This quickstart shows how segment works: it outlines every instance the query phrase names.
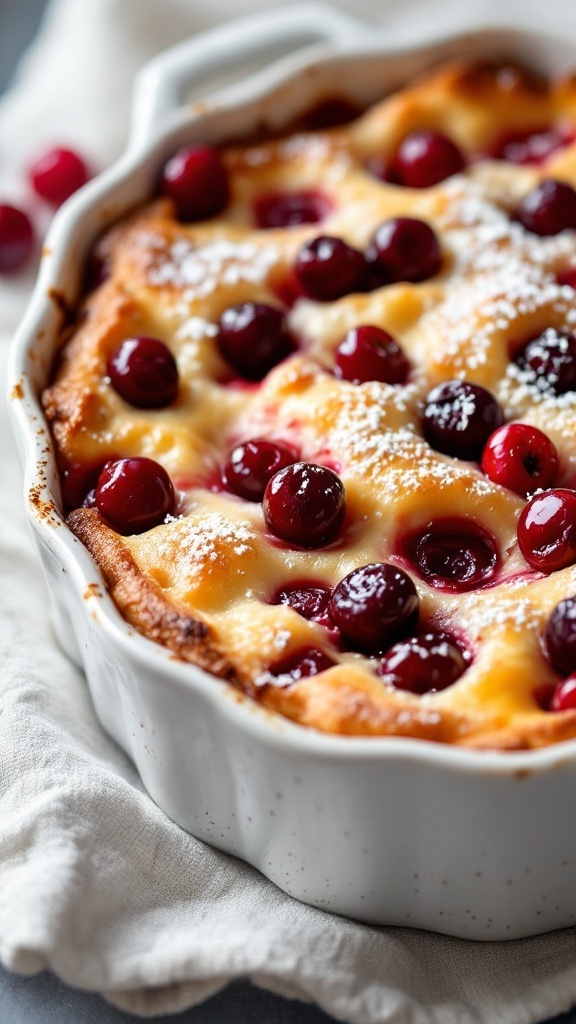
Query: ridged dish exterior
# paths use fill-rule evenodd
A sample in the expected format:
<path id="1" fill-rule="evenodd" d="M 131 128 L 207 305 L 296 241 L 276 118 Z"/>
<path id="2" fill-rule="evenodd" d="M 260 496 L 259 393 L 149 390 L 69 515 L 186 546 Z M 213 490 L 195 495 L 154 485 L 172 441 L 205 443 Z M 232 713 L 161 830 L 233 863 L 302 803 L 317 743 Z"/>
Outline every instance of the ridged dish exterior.
<path id="1" fill-rule="evenodd" d="M 175 111 L 172 120 L 148 141 L 135 132 L 135 142 L 123 161 L 60 211 L 52 231 L 35 296 L 14 347 L 10 380 L 17 438 L 25 464 L 28 510 L 47 577 L 58 635 L 65 649 L 85 670 L 97 714 L 104 727 L 133 759 L 150 795 L 179 825 L 206 841 L 253 864 L 281 888 L 307 903 L 371 923 L 419 927 L 471 939 L 517 938 L 571 925 L 576 921 L 576 824 L 569 811 L 576 782 L 576 743 L 523 754 L 473 753 L 412 739 L 357 740 L 317 734 L 280 719 L 221 682 L 140 637 L 119 617 L 87 552 L 62 524 L 52 451 L 48 448 L 37 396 L 48 380 L 60 324 L 53 299 L 73 301 L 78 287 L 78 256 L 87 252 L 97 232 L 150 190 L 164 157 L 185 139 L 219 140 L 231 130 L 248 131 L 263 115 L 278 119 L 283 103 L 287 118 L 322 88 L 337 83 L 341 95 L 344 64 L 352 98 L 366 100 L 414 72 L 456 52 L 527 59 L 539 53 L 542 70 L 573 61 L 573 43 L 520 32 L 482 32 L 419 47 L 358 46 L 344 54 L 275 67 L 236 89 L 233 101 L 190 112 Z M 158 75 L 164 89 L 174 75 L 175 62 L 168 53 Z M 235 36 L 237 46 L 250 37 L 249 22 Z M 330 10 L 310 7 L 322 14 L 329 38 Z M 303 10 L 293 8 L 295 25 Z"/>

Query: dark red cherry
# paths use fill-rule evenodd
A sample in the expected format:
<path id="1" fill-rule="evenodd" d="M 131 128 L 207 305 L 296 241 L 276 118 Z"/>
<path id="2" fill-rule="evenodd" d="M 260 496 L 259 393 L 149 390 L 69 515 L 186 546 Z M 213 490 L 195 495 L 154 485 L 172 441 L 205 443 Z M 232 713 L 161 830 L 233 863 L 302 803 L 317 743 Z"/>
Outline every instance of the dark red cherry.
<path id="1" fill-rule="evenodd" d="M 218 343 L 221 354 L 241 376 L 248 380 L 259 381 L 276 365 L 289 355 L 293 350 L 293 343 L 289 333 L 285 317 L 280 309 L 260 303 L 245 302 L 225 309 L 220 319 Z"/>
<path id="2" fill-rule="evenodd" d="M 173 487 L 170 478 L 162 466 L 150 458 L 134 457 L 106 463 L 100 474 L 95 493 L 95 503 L 101 514 L 117 532 L 125 535 L 140 534 L 162 523 L 167 515 L 173 514 L 175 499 Z"/>
<path id="3" fill-rule="evenodd" d="M 567 229 L 576 229 L 576 191 L 568 184 L 552 179 L 545 179 L 523 198 L 517 213 L 517 217 L 520 222 L 527 230 L 540 236 L 553 236 Z"/>
<path id="4" fill-rule="evenodd" d="M 316 548 L 324 546 L 334 540 L 340 531 L 345 517 L 346 505 L 345 489 L 339 478 L 331 469 L 310 463 L 298 462 L 275 474 L 267 485 L 263 502 L 264 517 L 269 530 L 280 539 L 305 548 Z"/>
<path id="5" fill-rule="evenodd" d="M 552 441 L 539 429 L 523 423 L 515 423 L 502 426 L 491 435 L 485 446 L 481 464 L 483 472 L 494 482 L 513 491 L 523 497 L 527 497 L 538 489 L 546 489 L 552 487 L 556 481 L 558 473 L 558 454 Z"/>
<path id="6" fill-rule="evenodd" d="M 167 345 L 159 339 L 141 336 L 125 339 L 108 361 L 107 371 L 112 387 L 124 400 L 136 408 L 147 409 L 156 409 L 168 406 L 176 399 L 178 392 L 178 369 L 174 358 Z"/>
<path id="7" fill-rule="evenodd" d="M 315 131 L 348 124 L 362 113 L 362 108 L 345 97 L 333 96 L 322 100 L 304 114 L 302 121 L 302 125 L 305 130 Z"/>
<path id="8" fill-rule="evenodd" d="M 394 385 L 404 383 L 410 369 L 410 364 L 397 342 L 383 329 L 370 325 L 363 325 L 350 330 L 336 351 L 334 373 L 337 378 L 360 384 L 370 381 L 377 381 Z"/>
<path id="9" fill-rule="evenodd" d="M 339 238 L 328 236 L 320 236 L 303 244 L 298 253 L 294 268 L 295 277 L 301 289 L 310 297 L 318 301 L 332 301 L 350 293 L 360 290 L 364 280 L 366 265 L 364 255 Z"/>
<path id="10" fill-rule="evenodd" d="M 35 240 L 34 231 L 30 219 L 22 210 L 8 204 L 0 204 L 0 274 L 11 274 L 21 270 L 31 257 L 34 247 Z"/>
<path id="11" fill-rule="evenodd" d="M 367 653 L 378 653 L 414 628 L 418 622 L 419 608 L 418 596 L 413 581 L 403 570 L 387 563 L 374 563 L 355 569 L 336 585 L 330 604 L 330 614 L 342 633 L 354 647 Z"/>
<path id="12" fill-rule="evenodd" d="M 452 517 L 433 521 L 401 538 L 399 545 L 400 552 L 428 584 L 438 589 L 457 591 L 468 591 L 484 585 L 489 582 L 498 568 L 499 559 L 495 539 L 482 527 L 474 521 L 466 518 Z"/>
<path id="13" fill-rule="evenodd" d="M 576 291 L 576 266 L 569 266 L 558 272 L 556 280 L 559 285 L 566 285 Z"/>
<path id="14" fill-rule="evenodd" d="M 533 165 L 542 163 L 554 153 L 571 142 L 571 134 L 562 127 L 553 125 L 548 127 L 511 132 L 500 138 L 494 148 L 492 154 L 493 158 L 505 160 L 509 162 L 521 165 Z"/>
<path id="15" fill-rule="evenodd" d="M 227 205 L 229 200 L 229 181 L 228 172 L 218 151 L 208 146 L 193 145 L 179 149 L 164 167 L 162 177 L 162 192 L 173 200 L 178 219 L 185 222 L 201 221 L 219 215 Z"/>
<path id="16" fill-rule="evenodd" d="M 329 628 L 333 628 L 333 623 L 329 613 L 329 605 L 332 594 L 332 588 L 311 581 L 302 581 L 286 585 L 277 592 L 271 603 L 286 605 L 292 608 L 305 619 L 317 622 Z"/>
<path id="17" fill-rule="evenodd" d="M 549 328 L 539 336 L 529 341 L 517 355 L 515 361 L 522 371 L 524 383 L 536 387 L 543 392 L 557 395 L 576 390 L 576 338 L 572 335 L 558 331 L 554 328 Z"/>
<path id="18" fill-rule="evenodd" d="M 393 159 L 394 177 L 399 184 L 412 188 L 424 188 L 432 186 L 464 169 L 465 163 L 462 153 L 453 141 L 442 133 L 434 130 L 413 131 L 402 140 Z"/>
<path id="19" fill-rule="evenodd" d="M 270 667 L 270 673 L 275 679 L 274 685 L 281 687 L 286 687 L 323 672 L 337 664 L 329 656 L 319 649 L 310 647 L 291 654 Z"/>
<path id="20" fill-rule="evenodd" d="M 550 704 L 550 710 L 557 712 L 572 710 L 576 710 L 576 674 L 573 674 L 561 682 L 555 687 Z"/>
<path id="21" fill-rule="evenodd" d="M 268 193 L 259 197 L 254 204 L 254 216 L 257 227 L 261 229 L 292 227 L 307 223 L 317 223 L 324 219 L 332 209 L 332 204 L 326 195 L 319 191 L 310 190 L 295 192 L 278 192 Z"/>
<path id="22" fill-rule="evenodd" d="M 60 206 L 75 192 L 89 180 L 90 174 L 86 163 L 80 155 L 72 150 L 65 148 L 54 148 L 42 155 L 29 169 L 30 180 L 35 192 L 43 199 L 55 206 Z"/>
<path id="23" fill-rule="evenodd" d="M 576 491 L 559 488 L 553 490 L 549 490 L 532 498 L 523 509 L 518 522 L 518 545 L 523 556 L 533 569 L 546 573 L 553 572 L 576 563 Z"/>
<path id="24" fill-rule="evenodd" d="M 63 470 L 61 475 L 63 500 L 67 511 L 78 508 L 86 504 L 89 495 L 93 495 L 101 472 L 105 464 L 112 459 L 100 460 L 84 463 L 70 463 Z"/>
<path id="25" fill-rule="evenodd" d="M 423 635 L 414 636 L 397 643 L 383 656 L 376 669 L 378 675 L 396 688 L 420 695 L 445 689 L 457 681 L 467 668 L 467 662 L 460 648 L 448 634 L 441 632 L 430 632 Z"/>
<path id="26" fill-rule="evenodd" d="M 547 624 L 544 637 L 544 649 L 549 662 L 555 671 L 564 676 L 569 676 L 576 672 L 576 598 L 568 597 L 563 600 L 553 609 Z"/>
<path id="27" fill-rule="evenodd" d="M 427 441 L 435 450 L 454 457 L 469 460 L 479 460 L 486 442 L 491 434 L 503 423 L 504 415 L 498 403 L 491 393 L 479 385 L 460 380 L 453 380 L 438 385 L 427 395 L 423 421 L 424 434 Z"/>
<path id="28" fill-rule="evenodd" d="M 266 487 L 272 476 L 280 470 L 294 463 L 296 459 L 294 452 L 286 445 L 264 439 L 253 439 L 236 446 L 229 454 L 224 469 L 224 483 L 234 494 L 249 501 L 262 501 Z"/>
<path id="29" fill-rule="evenodd" d="M 367 249 L 366 256 L 375 286 L 403 281 L 416 283 L 431 278 L 440 271 L 441 261 L 440 249 L 437 237 L 432 228 L 424 221 L 407 217 L 397 217 L 384 222 L 376 231 Z"/>

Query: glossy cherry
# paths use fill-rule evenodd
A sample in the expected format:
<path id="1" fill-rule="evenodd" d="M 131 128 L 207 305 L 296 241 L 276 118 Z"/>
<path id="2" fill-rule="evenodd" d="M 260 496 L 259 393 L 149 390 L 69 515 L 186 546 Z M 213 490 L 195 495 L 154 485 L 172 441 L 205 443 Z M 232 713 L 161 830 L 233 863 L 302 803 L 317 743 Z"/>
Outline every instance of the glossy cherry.
<path id="1" fill-rule="evenodd" d="M 526 229 L 540 236 L 553 236 L 565 230 L 576 228 L 576 192 L 569 184 L 553 179 L 545 179 L 524 197 L 517 212 L 517 218 Z"/>
<path id="2" fill-rule="evenodd" d="M 107 371 L 112 387 L 124 400 L 136 408 L 147 409 L 158 409 L 169 405 L 177 398 L 179 381 L 177 364 L 168 346 L 162 340 L 150 337 L 141 336 L 125 339 L 108 361 Z"/>
<path id="3" fill-rule="evenodd" d="M 410 188 L 424 188 L 432 186 L 464 169 L 465 161 L 461 151 L 452 140 L 442 133 L 431 129 L 411 132 L 402 140 L 392 161 L 394 179 L 397 183 Z"/>
<path id="4" fill-rule="evenodd" d="M 318 301 L 333 301 L 346 295 L 361 289 L 366 271 L 366 263 L 363 254 L 339 238 L 330 236 L 320 236 L 305 243 L 299 250 L 294 267 L 294 272 L 298 285 L 307 296 Z"/>
<path id="5" fill-rule="evenodd" d="M 554 153 L 568 144 L 571 140 L 571 134 L 561 126 L 553 126 L 510 132 L 500 138 L 494 147 L 491 155 L 496 159 L 500 159 L 520 165 L 531 165 L 543 163 Z"/>
<path id="6" fill-rule="evenodd" d="M 297 462 L 275 474 L 267 485 L 263 502 L 263 508 L 266 524 L 271 533 L 285 541 L 306 548 L 316 548 L 324 546 L 336 538 L 343 524 L 346 508 L 345 489 L 339 477 L 331 469 L 311 463 Z"/>
<path id="7" fill-rule="evenodd" d="M 34 247 L 35 239 L 34 232 L 31 222 L 26 213 L 10 204 L 0 204 L 0 274 L 11 274 L 21 270 L 31 257 Z"/>
<path id="8" fill-rule="evenodd" d="M 48 151 L 32 164 L 29 170 L 30 181 L 35 192 L 43 199 L 55 206 L 60 206 L 75 192 L 89 180 L 90 174 L 88 167 L 84 159 L 76 152 L 67 148 L 53 148 Z"/>
<path id="9" fill-rule="evenodd" d="M 324 219 L 332 209 L 332 203 L 321 191 L 305 190 L 293 192 L 273 192 L 262 195 L 254 202 L 254 216 L 257 227 L 263 229 L 292 227 L 307 223 L 317 223 Z"/>
<path id="10" fill-rule="evenodd" d="M 502 426 L 489 437 L 483 452 L 481 465 L 484 473 L 494 482 L 513 491 L 523 497 L 527 497 L 538 489 L 552 488 L 557 479 L 559 462 L 556 448 L 550 439 L 539 429 L 524 423 L 513 423 Z"/>
<path id="11" fill-rule="evenodd" d="M 410 364 L 401 348 L 388 332 L 376 326 L 362 325 L 350 330 L 336 351 L 334 373 L 337 378 L 360 384 L 370 381 L 377 381 L 393 385 L 404 383 L 410 369 Z"/>
<path id="12" fill-rule="evenodd" d="M 168 514 L 173 514 L 175 501 L 174 490 L 169 476 L 162 466 L 150 458 L 134 457 L 106 463 L 100 474 L 95 492 L 95 503 L 101 514 L 116 531 L 124 535 L 140 534 L 162 523 Z"/>
<path id="13" fill-rule="evenodd" d="M 518 522 L 518 545 L 523 556 L 533 569 L 546 573 L 553 572 L 576 563 L 576 490 L 559 489 L 549 490 L 532 498 L 523 509 Z"/>
<path id="14" fill-rule="evenodd" d="M 317 648 L 309 647 L 287 656 L 270 667 L 270 673 L 275 679 L 274 685 L 281 687 L 286 687 L 316 675 L 332 667 L 336 664 L 327 654 Z"/>
<path id="15" fill-rule="evenodd" d="M 178 219 L 184 222 L 200 221 L 217 216 L 227 206 L 229 199 L 229 175 L 219 152 L 211 147 L 200 145 L 193 145 L 179 149 L 165 164 L 162 176 L 162 192 L 173 200 Z"/>
<path id="16" fill-rule="evenodd" d="M 487 390 L 479 385 L 460 380 L 452 380 L 436 386 L 427 396 L 423 420 L 424 435 L 429 444 L 436 450 L 454 457 L 469 460 L 478 460 L 481 455 L 486 442 L 495 429 L 502 425 L 504 418 L 503 412 L 493 395 Z"/>
<path id="17" fill-rule="evenodd" d="M 561 682 L 555 687 L 550 704 L 550 710 L 557 712 L 572 710 L 576 710 L 576 674 L 573 674 Z"/>
<path id="18" fill-rule="evenodd" d="M 399 568 L 388 563 L 376 563 L 363 566 L 350 572 L 335 588 L 329 607 L 333 620 L 353 647 L 368 653 L 378 653 L 415 627 L 418 621 L 419 603 L 415 586 L 409 575 Z"/>
<path id="19" fill-rule="evenodd" d="M 467 668 L 467 662 L 460 648 L 451 636 L 443 632 L 429 632 L 422 635 L 414 636 L 397 643 L 385 654 L 377 666 L 377 674 L 394 687 L 420 695 L 445 689 L 457 681 Z"/>
<path id="20" fill-rule="evenodd" d="M 293 343 L 289 333 L 285 316 L 280 309 L 261 303 L 246 302 L 226 308 L 220 317 L 218 344 L 221 354 L 241 376 L 248 380 L 259 381 L 276 365 L 289 355 L 293 348 Z"/>
<path id="21" fill-rule="evenodd" d="M 473 520 L 462 517 L 451 517 L 432 521 L 399 539 L 399 551 L 427 583 L 435 588 L 454 591 L 467 591 L 486 585 L 495 574 L 499 563 L 498 552 L 495 541 L 491 534 Z"/>
<path id="22" fill-rule="evenodd" d="M 367 249 L 366 257 L 374 286 L 404 281 L 416 283 L 430 278 L 437 274 L 441 266 L 441 256 L 439 243 L 436 234 L 426 222 L 414 218 L 404 217 L 397 217 L 384 222 L 378 227 Z"/>
<path id="23" fill-rule="evenodd" d="M 544 636 L 544 650 L 549 662 L 556 672 L 567 677 L 576 672 L 576 598 L 569 597 L 559 602 L 553 610 L 548 620 Z"/>
<path id="24" fill-rule="evenodd" d="M 576 389 L 576 339 L 573 335 L 558 331 L 554 328 L 549 328 L 541 334 L 528 342 L 517 355 L 515 361 L 522 371 L 524 382 L 535 387 L 544 392 L 557 396 Z"/>
<path id="25" fill-rule="evenodd" d="M 245 500 L 258 502 L 262 501 L 267 484 L 274 474 L 297 461 L 294 452 L 285 444 L 264 439 L 253 439 L 236 446 L 230 453 L 226 461 L 223 474 L 224 482 L 228 489 Z"/>
<path id="26" fill-rule="evenodd" d="M 329 606 L 332 594 L 332 588 L 319 584 L 315 581 L 300 581 L 285 585 L 276 593 L 271 603 L 286 605 L 292 608 L 305 619 L 317 622 L 329 628 L 334 627 L 329 611 Z"/>

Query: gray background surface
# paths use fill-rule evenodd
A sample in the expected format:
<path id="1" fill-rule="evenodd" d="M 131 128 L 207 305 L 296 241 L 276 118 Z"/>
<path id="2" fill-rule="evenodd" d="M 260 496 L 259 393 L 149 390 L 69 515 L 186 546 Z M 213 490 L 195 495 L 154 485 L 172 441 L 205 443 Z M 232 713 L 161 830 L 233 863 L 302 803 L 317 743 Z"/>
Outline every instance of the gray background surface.
<path id="1" fill-rule="evenodd" d="M 98 996 L 72 989 L 47 972 L 28 978 L 13 974 L 0 968 L 0 1024 L 133 1024 L 141 1019 L 114 1009 Z M 153 1019 L 152 1024 L 246 1024 L 329 1024 L 333 1019 L 314 1007 L 295 1001 L 290 1001 L 255 988 L 245 981 L 238 981 L 208 1001 L 181 1014 Z M 20 54 L 35 33 L 46 0 L 0 0 L 0 96 L 8 84 Z M 551 1024 L 576 1024 L 576 1008 L 569 1013 L 555 1019 Z"/>

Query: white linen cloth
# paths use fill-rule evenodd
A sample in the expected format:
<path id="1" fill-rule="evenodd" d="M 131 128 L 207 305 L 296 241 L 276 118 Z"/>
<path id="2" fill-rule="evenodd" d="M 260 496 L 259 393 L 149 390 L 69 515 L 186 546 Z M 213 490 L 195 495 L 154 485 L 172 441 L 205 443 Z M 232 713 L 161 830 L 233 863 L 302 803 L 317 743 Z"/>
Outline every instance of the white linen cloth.
<path id="1" fill-rule="evenodd" d="M 206 998 L 238 976 L 285 994 L 313 1000 L 338 1019 L 361 1024 L 532 1024 L 569 1008 L 576 1000 L 576 929 L 508 944 L 471 943 L 405 929 L 371 928 L 314 910 L 291 899 L 251 868 L 200 843 L 170 822 L 145 794 L 130 763 L 101 730 L 93 714 L 83 678 L 60 651 L 52 634 L 41 571 L 24 523 L 19 471 L 3 407 L 0 413 L 0 517 L 0 958 L 7 967 L 27 974 L 50 968 L 71 984 L 103 993 L 112 1003 L 143 1016 L 175 1012 Z M 0 198 L 29 201 L 21 184 L 23 167 L 44 144 L 68 143 L 84 151 L 101 167 L 119 152 L 125 139 L 132 74 L 155 51 L 225 17 L 269 6 L 266 0 L 91 0 L 54 0 L 37 41 L 24 61 L 14 87 L 0 105 Z M 449 13 L 449 4 L 349 1 L 352 8 L 393 25 L 416 19 L 436 24 Z M 0 281 L 0 357 L 4 366 L 8 342 L 30 291 L 31 276 Z M 546 23 L 573 16 L 573 0 L 546 2 Z M 503 9 L 501 0 L 491 6 L 469 1 L 465 15 L 474 21 Z M 533 22 L 542 5 L 524 2 L 507 7 Z"/>

